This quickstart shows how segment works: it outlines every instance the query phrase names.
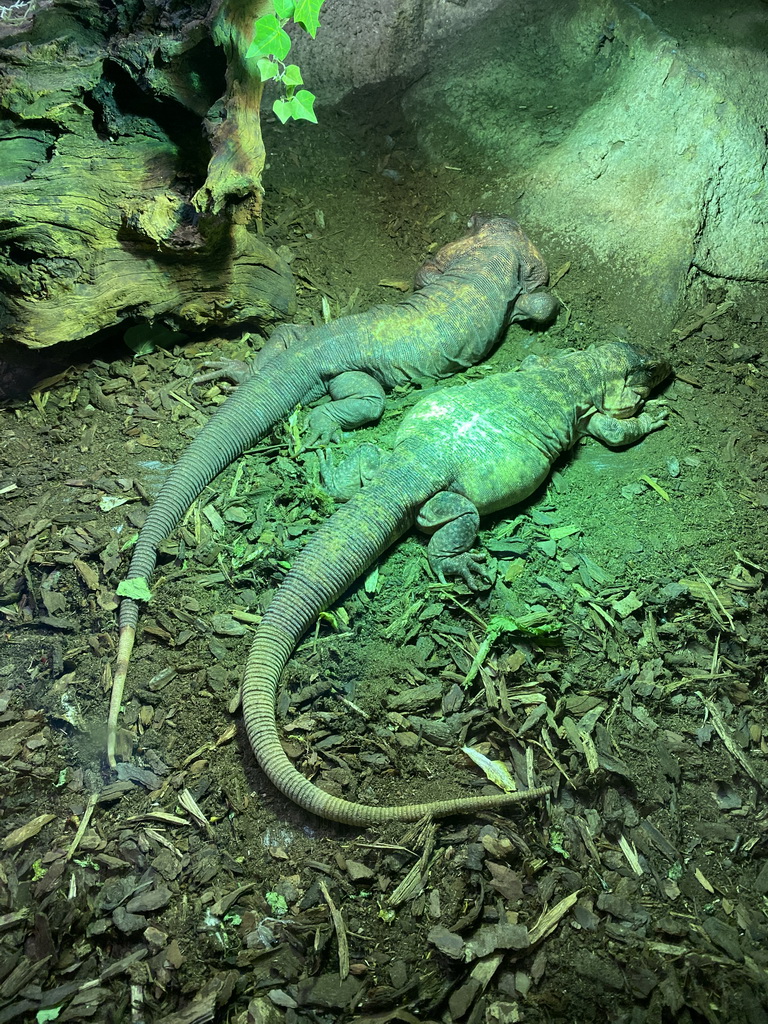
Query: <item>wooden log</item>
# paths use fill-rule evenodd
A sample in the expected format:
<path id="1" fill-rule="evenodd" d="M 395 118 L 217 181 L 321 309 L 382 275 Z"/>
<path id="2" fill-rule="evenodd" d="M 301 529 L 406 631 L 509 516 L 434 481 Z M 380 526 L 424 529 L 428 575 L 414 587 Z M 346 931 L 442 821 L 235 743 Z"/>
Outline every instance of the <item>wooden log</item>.
<path id="1" fill-rule="evenodd" d="M 46 42 L 11 42 L 0 54 L 0 341 L 15 341 L 33 349 L 83 339 L 115 324 L 157 319 L 185 331 L 253 326 L 290 315 L 294 309 L 294 285 L 289 269 L 261 238 L 254 217 L 259 203 L 238 203 L 235 217 L 224 201 L 236 194 L 219 172 L 209 190 L 216 212 L 198 212 L 191 203 L 210 153 L 201 137 L 202 115 L 213 97 L 189 84 L 208 81 L 208 91 L 224 83 L 226 65 L 219 52 L 218 76 L 194 63 L 212 64 L 213 45 L 204 46 L 206 27 L 200 21 L 184 40 L 145 32 L 113 45 L 114 55 L 66 36 Z M 250 164 L 248 189 L 240 189 L 239 198 L 258 196 L 263 153 Z M 246 141 L 250 144 L 260 132 L 252 127 Z"/>
<path id="2" fill-rule="evenodd" d="M 256 59 L 247 59 L 245 55 L 252 40 L 255 20 L 272 7 L 264 0 L 220 0 L 211 12 L 213 41 L 222 47 L 226 56 L 226 90 L 216 120 L 208 118 L 207 125 L 213 151 L 205 184 L 193 199 L 196 209 L 217 212 L 235 199 L 241 202 L 232 212 L 237 220 L 260 213 L 262 192 L 261 179 L 265 158 L 260 122 L 260 109 L 263 87 L 256 65 Z"/>

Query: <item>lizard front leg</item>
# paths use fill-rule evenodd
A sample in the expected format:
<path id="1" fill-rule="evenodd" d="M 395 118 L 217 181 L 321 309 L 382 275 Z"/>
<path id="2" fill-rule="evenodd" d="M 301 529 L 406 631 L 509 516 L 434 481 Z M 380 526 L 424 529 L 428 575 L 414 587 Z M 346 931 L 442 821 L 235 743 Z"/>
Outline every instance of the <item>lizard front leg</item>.
<path id="1" fill-rule="evenodd" d="M 472 590 L 486 589 L 492 584 L 492 575 L 486 567 L 482 566 L 483 556 L 469 550 L 475 541 L 479 527 L 480 517 L 476 507 L 466 496 L 450 491 L 440 491 L 423 505 L 417 514 L 416 525 L 431 536 L 426 551 L 432 568 L 441 582 L 446 583 L 446 575 L 461 576 Z"/>
<path id="2" fill-rule="evenodd" d="M 342 430 L 349 430 L 377 421 L 383 413 L 385 394 L 383 387 L 372 375 L 362 371 L 347 371 L 331 379 L 327 387 L 332 401 L 313 409 L 308 416 L 305 443 L 309 445 L 318 441 L 337 440 Z"/>
<path id="3" fill-rule="evenodd" d="M 620 447 L 637 441 L 654 431 L 665 427 L 669 412 L 667 408 L 655 402 L 648 402 L 645 411 L 633 417 L 620 419 L 596 412 L 590 418 L 585 432 L 612 447 Z"/>

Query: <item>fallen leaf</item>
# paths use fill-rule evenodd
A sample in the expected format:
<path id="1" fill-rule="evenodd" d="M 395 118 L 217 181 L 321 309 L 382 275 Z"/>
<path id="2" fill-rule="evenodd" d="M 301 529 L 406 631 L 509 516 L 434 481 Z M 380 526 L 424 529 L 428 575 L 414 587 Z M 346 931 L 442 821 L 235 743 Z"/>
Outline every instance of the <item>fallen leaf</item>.
<path id="1" fill-rule="evenodd" d="M 408 281 L 384 278 L 378 281 L 379 286 L 393 288 L 403 292 L 407 292 L 411 290 L 411 283 Z"/>

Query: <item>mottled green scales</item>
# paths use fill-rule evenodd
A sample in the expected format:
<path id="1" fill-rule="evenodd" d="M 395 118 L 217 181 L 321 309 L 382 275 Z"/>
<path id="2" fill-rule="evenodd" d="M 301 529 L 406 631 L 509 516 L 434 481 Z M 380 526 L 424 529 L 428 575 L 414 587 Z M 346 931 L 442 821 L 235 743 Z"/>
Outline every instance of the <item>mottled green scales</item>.
<path id="1" fill-rule="evenodd" d="M 365 487 L 318 529 L 296 560 L 262 618 L 250 651 L 242 689 L 243 714 L 250 743 L 265 774 L 283 794 L 307 810 L 324 817 L 355 825 L 486 810 L 547 793 L 546 787 L 485 797 L 472 796 L 401 806 L 367 806 L 331 796 L 306 779 L 289 760 L 281 745 L 275 718 L 275 693 L 282 672 L 298 641 L 324 608 L 336 601 L 373 561 L 415 523 L 429 532 L 428 558 L 438 576 L 459 575 L 475 586 L 484 574 L 479 556 L 471 551 L 481 515 L 525 500 L 545 479 L 554 461 L 582 435 L 590 435 L 610 445 L 626 445 L 665 425 L 666 410 L 640 411 L 652 388 L 669 375 L 669 364 L 628 345 L 616 342 L 546 359 L 527 359 L 519 372 L 499 374 L 468 385 L 445 389 L 423 398 L 403 420 L 393 450 Z"/>

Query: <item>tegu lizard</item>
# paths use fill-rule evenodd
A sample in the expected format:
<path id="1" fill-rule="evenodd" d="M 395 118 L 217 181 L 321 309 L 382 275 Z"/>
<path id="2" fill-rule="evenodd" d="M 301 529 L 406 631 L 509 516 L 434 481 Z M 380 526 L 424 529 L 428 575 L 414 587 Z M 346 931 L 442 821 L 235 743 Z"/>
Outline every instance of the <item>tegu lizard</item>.
<path id="1" fill-rule="evenodd" d="M 276 689 L 283 670 L 300 638 L 316 620 L 368 567 L 414 523 L 431 535 L 427 548 L 428 560 L 440 580 L 452 573 L 474 582 L 481 571 L 473 546 L 481 515 L 512 506 L 526 498 L 545 480 L 554 461 L 583 435 L 590 435 L 611 446 L 626 445 L 665 425 L 665 408 L 641 411 L 649 392 L 671 372 L 668 363 L 625 343 L 612 343 L 544 359 L 528 358 L 517 372 L 497 374 L 475 383 L 442 389 L 421 399 L 403 419 L 392 451 L 366 485 L 319 528 L 299 554 L 265 612 L 255 632 L 240 693 L 247 736 L 262 769 L 279 791 L 303 808 L 326 818 L 359 826 L 385 821 L 482 811 L 546 793 L 546 788 L 487 796 L 459 796 L 434 802 L 395 806 L 367 806 L 340 799 L 319 789 L 293 766 L 280 743 L 275 714 Z"/>
<path id="2" fill-rule="evenodd" d="M 329 393 L 332 401 L 313 410 L 309 417 L 309 434 L 315 439 L 378 420 L 383 410 L 385 392 L 410 380 L 443 378 L 483 360 L 509 322 L 524 320 L 545 323 L 557 313 L 557 300 L 545 289 L 549 273 L 539 253 L 516 222 L 508 218 L 473 215 L 468 235 L 443 247 L 422 265 L 416 276 L 416 291 L 393 306 L 383 305 L 318 326 L 283 325 L 272 334 L 255 371 L 245 378 L 182 454 L 154 502 L 138 538 L 125 579 L 148 579 L 155 567 L 158 545 L 169 535 L 206 484 L 299 404 L 306 405 Z M 138 601 L 124 596 L 120 608 L 120 637 L 109 716 L 108 759 L 114 767 L 116 724 L 138 619 Z"/>

